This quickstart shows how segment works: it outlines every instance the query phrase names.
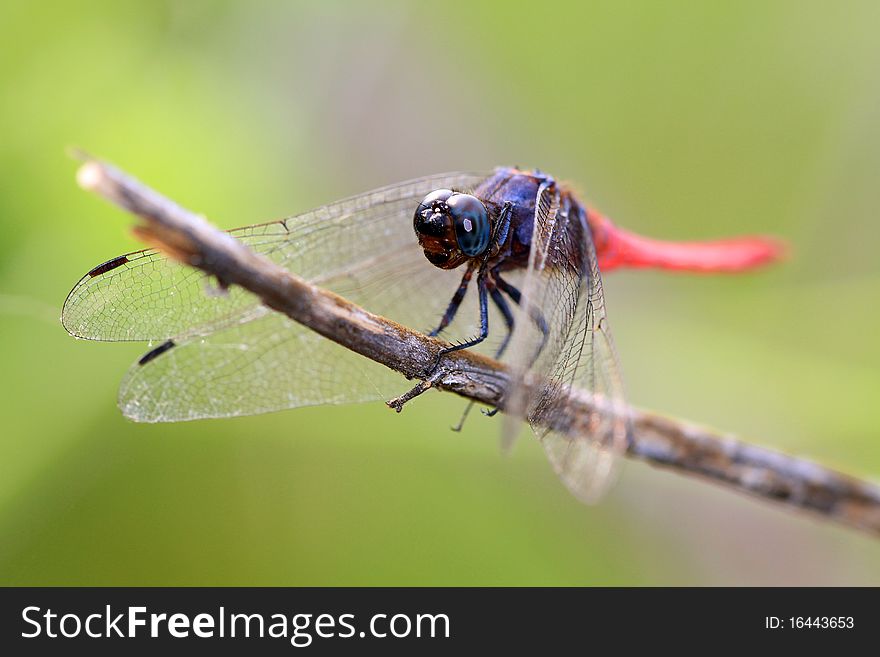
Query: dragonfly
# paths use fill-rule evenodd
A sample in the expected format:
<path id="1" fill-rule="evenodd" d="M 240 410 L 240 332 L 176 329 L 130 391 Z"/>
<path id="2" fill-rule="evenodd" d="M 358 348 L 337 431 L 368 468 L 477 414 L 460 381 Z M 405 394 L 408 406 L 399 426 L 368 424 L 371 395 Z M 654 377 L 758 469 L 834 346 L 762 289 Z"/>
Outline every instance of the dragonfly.
<path id="1" fill-rule="evenodd" d="M 556 473 L 577 498 L 592 503 L 607 490 L 630 438 L 626 396 L 607 316 L 601 273 L 624 267 L 706 272 L 741 272 L 778 260 L 784 247 L 774 238 L 754 236 L 699 242 L 675 242 L 650 239 L 625 230 L 581 201 L 571 187 L 540 171 L 501 166 L 490 172 L 437 174 L 396 184 L 338 201 L 286 219 L 234 229 L 230 234 L 271 261 L 379 315 L 454 341 L 440 343 L 438 355 L 464 349 L 482 352 L 505 363 L 510 374 L 502 433 L 508 447 L 525 419 L 540 440 Z M 152 348 L 130 368 L 119 387 L 118 404 L 126 418 L 140 422 L 171 422 L 250 415 L 312 405 L 352 403 L 388 398 L 400 390 L 401 376 L 332 342 L 267 307 L 245 289 L 219 287 L 204 272 L 180 264 L 157 249 L 145 249 L 116 257 L 93 268 L 72 288 L 62 310 L 62 324 L 72 336 L 94 341 L 148 341 Z M 573 396 L 589 392 L 596 408 L 584 429 L 574 432 L 560 429 L 560 418 Z M 471 289 L 475 289 L 476 303 L 464 304 Z"/>

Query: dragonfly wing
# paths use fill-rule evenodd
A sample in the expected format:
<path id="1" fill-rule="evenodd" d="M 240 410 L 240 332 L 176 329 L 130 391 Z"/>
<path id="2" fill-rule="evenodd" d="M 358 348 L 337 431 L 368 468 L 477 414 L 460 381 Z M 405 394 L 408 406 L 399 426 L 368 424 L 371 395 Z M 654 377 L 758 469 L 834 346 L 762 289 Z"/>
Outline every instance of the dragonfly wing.
<path id="1" fill-rule="evenodd" d="M 207 336 L 193 338 L 168 350 L 142 365 L 137 363 L 132 366 L 120 386 L 118 403 L 125 416 L 139 422 L 165 422 L 250 415 L 309 405 L 348 403 L 391 397 L 402 383 L 399 375 L 344 348 L 282 315 L 259 305 L 248 321 L 223 327 Z"/>
<path id="2" fill-rule="evenodd" d="M 574 495 L 583 501 L 593 502 L 604 492 L 611 481 L 617 456 L 626 449 L 628 431 L 627 408 L 616 355 L 607 322 L 601 279 L 591 236 L 582 212 L 549 180 L 540 187 L 536 203 L 535 223 L 529 264 L 522 281 L 522 302 L 516 316 L 516 327 L 511 345 L 511 383 L 507 395 L 510 414 L 505 422 L 503 439 L 508 446 L 519 431 L 519 418 L 526 418 L 540 440 L 556 472 Z M 563 431 L 551 427 L 563 427 L 566 410 L 579 389 L 590 393 L 596 408 L 583 425 Z"/>
<path id="3" fill-rule="evenodd" d="M 77 283 L 68 295 L 62 311 L 62 323 L 69 333 L 80 338 L 102 341 L 152 341 L 175 337 L 207 334 L 219 326 L 234 322 L 257 304 L 256 298 L 241 289 L 235 287 L 221 293 L 213 279 L 196 268 L 183 266 L 156 249 L 146 249 L 119 256 L 94 268 Z M 270 256 L 273 249 L 283 245 L 288 235 L 285 220 L 232 230 L 230 234 Z"/>
<path id="4" fill-rule="evenodd" d="M 64 308 L 64 325 L 77 336 L 103 340 L 173 340 L 173 347 L 133 365 L 121 386 L 119 403 L 125 414 L 133 420 L 151 422 L 245 415 L 315 404 L 356 402 L 390 396 L 400 381 L 400 376 L 331 342 L 279 314 L 269 311 L 249 292 L 233 287 L 225 295 L 206 294 L 209 278 L 169 260 L 153 250 L 130 254 L 120 266 L 97 268 L 74 288 Z M 426 261 L 412 232 L 412 215 L 419 201 L 433 189 L 445 187 L 466 191 L 476 186 L 484 176 L 475 174 L 454 174 L 424 178 L 354 197 L 284 221 L 241 229 L 231 232 L 255 250 L 313 282 L 334 291 L 373 312 L 422 330 L 437 324 L 460 281 L 460 274 L 435 268 Z"/>
<path id="5" fill-rule="evenodd" d="M 105 341 L 150 341 L 206 335 L 223 326 L 235 324 L 260 302 L 245 290 L 236 287 L 221 293 L 211 278 L 199 270 L 181 265 L 153 248 L 120 256 L 94 268 L 77 283 L 67 297 L 62 313 L 62 324 L 75 337 Z M 436 188 L 449 187 L 459 190 L 470 190 L 484 178 L 484 174 L 457 173 L 431 176 L 390 186 L 330 204 L 309 212 L 283 220 L 236 229 L 229 232 L 256 251 L 299 275 L 320 285 L 347 273 L 347 289 L 356 287 L 356 278 L 365 269 L 374 278 L 378 260 L 386 263 L 388 254 L 420 255 L 412 232 L 411 221 L 417 202 Z"/>

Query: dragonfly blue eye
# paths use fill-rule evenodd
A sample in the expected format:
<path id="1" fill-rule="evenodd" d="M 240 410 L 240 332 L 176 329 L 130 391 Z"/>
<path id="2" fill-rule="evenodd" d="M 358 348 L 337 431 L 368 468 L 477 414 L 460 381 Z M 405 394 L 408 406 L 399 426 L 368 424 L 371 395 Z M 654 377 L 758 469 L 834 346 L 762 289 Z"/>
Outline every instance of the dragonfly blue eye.
<path id="1" fill-rule="evenodd" d="M 453 194 L 446 201 L 450 215 L 453 219 L 457 242 L 461 252 L 470 257 L 475 257 L 481 255 L 489 244 L 491 230 L 487 211 L 483 203 L 473 196 L 466 194 Z"/>
<path id="2" fill-rule="evenodd" d="M 491 227 L 485 206 L 476 197 L 446 189 L 439 189 L 426 196 L 418 206 L 413 218 L 413 227 L 428 260 L 438 268 L 453 269 L 468 259 L 479 256 L 487 249 L 490 239 Z"/>

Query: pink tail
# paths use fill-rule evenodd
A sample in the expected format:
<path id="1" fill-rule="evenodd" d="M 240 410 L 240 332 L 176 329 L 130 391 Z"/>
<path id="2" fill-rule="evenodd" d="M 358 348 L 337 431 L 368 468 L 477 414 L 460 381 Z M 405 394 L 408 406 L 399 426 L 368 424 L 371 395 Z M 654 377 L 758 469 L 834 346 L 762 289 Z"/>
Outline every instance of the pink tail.
<path id="1" fill-rule="evenodd" d="M 648 268 L 697 272 L 740 272 L 756 268 L 782 259 L 787 253 L 786 243 L 775 238 L 763 236 L 752 236 L 701 242 L 669 242 L 643 237 L 619 228 L 597 213 L 590 211 L 589 220 L 594 238 L 600 268 L 603 272 L 621 267 Z"/>

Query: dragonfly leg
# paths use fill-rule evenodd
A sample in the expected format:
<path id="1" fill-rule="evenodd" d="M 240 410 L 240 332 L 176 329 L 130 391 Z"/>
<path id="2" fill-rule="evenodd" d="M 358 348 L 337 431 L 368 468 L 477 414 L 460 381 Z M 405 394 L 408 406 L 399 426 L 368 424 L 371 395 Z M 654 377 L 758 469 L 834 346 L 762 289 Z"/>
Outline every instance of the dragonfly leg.
<path id="1" fill-rule="evenodd" d="M 536 362 L 546 345 L 549 335 L 549 327 L 542 313 L 536 308 L 532 306 L 528 310 L 530 316 L 542 334 L 542 338 L 529 364 L 530 368 Z M 517 288 L 505 281 L 500 276 L 496 276 L 496 283 L 500 289 L 507 293 L 510 297 L 517 305 L 521 305 L 522 294 Z"/>
<path id="2" fill-rule="evenodd" d="M 423 393 L 432 387 L 444 372 L 436 370 L 443 355 L 456 351 L 469 348 L 485 340 L 488 335 L 488 307 L 487 286 L 483 270 L 481 268 L 477 278 L 480 306 L 481 329 L 479 336 L 458 344 L 441 349 L 438 353 L 437 358 L 432 368 L 427 372 L 425 380 L 420 383 L 403 395 L 385 403 L 399 413 L 407 402 Z M 471 276 L 467 276 L 468 281 Z"/>
<path id="3" fill-rule="evenodd" d="M 474 401 L 469 401 L 458 423 L 450 428 L 455 432 L 460 432 L 469 414 L 475 403 Z"/>
<path id="4" fill-rule="evenodd" d="M 487 285 L 483 270 L 478 275 L 477 281 L 480 309 L 480 318 L 481 326 L 479 335 L 460 343 L 441 349 L 439 353 L 441 357 L 446 354 L 456 351 L 472 347 L 484 341 L 488 335 L 488 300 Z"/>
<path id="5" fill-rule="evenodd" d="M 542 333 L 543 338 L 538 354 L 543 349 L 549 335 L 549 328 L 543 315 L 540 311 L 534 308 L 530 308 L 529 313 L 536 325 Z M 510 284 L 499 276 L 497 275 L 496 280 L 497 287 L 504 292 L 518 305 L 520 305 L 522 295 L 520 291 L 514 286 Z"/>
<path id="6" fill-rule="evenodd" d="M 501 313 L 507 328 L 507 332 L 501 344 L 494 354 L 496 360 L 501 357 L 505 351 L 511 338 L 514 325 L 514 318 L 508 303 L 493 282 L 488 284 L 489 295 Z M 462 415 L 458 424 L 452 427 L 453 431 L 460 432 L 475 403 L 474 401 L 469 401 Z M 497 407 L 487 410 L 483 410 L 483 414 L 489 417 L 494 416 L 498 411 Z"/>
<path id="7" fill-rule="evenodd" d="M 507 294 L 519 306 L 521 299 L 521 292 L 514 286 L 510 284 L 498 275 L 496 275 L 495 280 L 497 287 Z"/>
<path id="8" fill-rule="evenodd" d="M 449 304 L 437 328 L 431 331 L 428 335 L 431 337 L 435 337 L 441 333 L 453 320 L 465 296 L 474 271 L 472 266 L 465 271 L 460 284 Z"/>
<path id="9" fill-rule="evenodd" d="M 507 328 L 506 334 L 500 345 L 494 355 L 495 359 L 499 359 L 504 353 L 511 339 L 514 326 L 514 318 L 510 308 L 507 302 L 497 287 L 493 285 L 489 291 L 493 301 L 501 313 Z"/>

